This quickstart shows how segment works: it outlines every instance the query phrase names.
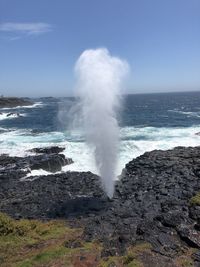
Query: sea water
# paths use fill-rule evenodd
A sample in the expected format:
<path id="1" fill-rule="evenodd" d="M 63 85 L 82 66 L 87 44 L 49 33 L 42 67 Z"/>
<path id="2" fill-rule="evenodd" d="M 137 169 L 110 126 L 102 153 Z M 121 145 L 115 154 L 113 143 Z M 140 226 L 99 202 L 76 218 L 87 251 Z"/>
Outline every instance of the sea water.
<path id="1" fill-rule="evenodd" d="M 200 145 L 200 136 L 196 135 L 200 130 L 200 92 L 183 93 L 143 94 L 122 96 L 123 106 L 118 115 L 118 119 L 120 127 L 120 131 L 119 160 L 116 173 L 120 174 L 126 163 L 148 151 L 159 149 L 165 150 L 178 146 L 196 146 Z M 91 150 L 85 143 L 84 136 L 81 130 L 73 127 L 72 123 L 74 115 L 73 108 L 76 104 L 76 99 L 72 97 L 68 98 L 43 98 L 33 99 L 35 104 L 31 106 L 20 107 L 8 109 L 0 109 L 0 154 L 4 153 L 13 156 L 24 156 L 32 154 L 29 150 L 36 147 L 59 146 L 66 148 L 63 153 L 68 157 L 72 158 L 75 163 L 63 167 L 62 171 L 89 171 L 97 173 Z M 32 175 L 49 174 L 41 170 L 32 172 Z M 20 113 L 20 117 L 14 115 L 8 118 L 6 114 L 11 112 Z"/>

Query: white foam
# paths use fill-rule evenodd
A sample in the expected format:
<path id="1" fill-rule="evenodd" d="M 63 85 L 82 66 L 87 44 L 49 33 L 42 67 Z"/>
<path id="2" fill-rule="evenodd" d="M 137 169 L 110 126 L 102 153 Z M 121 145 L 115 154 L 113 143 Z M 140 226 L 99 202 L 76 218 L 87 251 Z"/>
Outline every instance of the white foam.
<path id="1" fill-rule="evenodd" d="M 186 115 L 188 117 L 200 117 L 200 112 L 194 112 L 184 111 L 176 109 L 172 110 L 168 110 L 168 112 L 172 112 L 177 113 L 184 115 Z"/>
<path id="2" fill-rule="evenodd" d="M 34 108 L 43 107 L 45 104 L 42 102 L 37 102 L 32 105 L 22 106 L 15 107 L 18 108 Z"/>
<path id="3" fill-rule="evenodd" d="M 5 132 L 9 131 L 5 128 L 1 127 L 0 127 L 0 131 Z"/>
<path id="4" fill-rule="evenodd" d="M 29 150 L 36 147 L 43 147 L 50 146 L 61 145 L 62 142 L 65 141 L 65 137 L 63 133 L 57 132 L 44 133 L 36 135 L 31 135 L 31 131 L 25 130 L 15 130 L 8 132 L 4 132 L 0 134 L 0 143 L 1 147 L 0 154 L 5 153 L 10 155 L 11 156 L 19 156 L 23 157 L 33 153 L 29 152 L 28 150 Z"/>
<path id="5" fill-rule="evenodd" d="M 12 156 L 25 156 L 33 153 L 27 151 L 33 148 L 38 147 L 54 146 L 56 145 L 67 148 L 62 152 L 65 156 L 73 159 L 74 163 L 63 167 L 62 171 L 90 171 L 94 173 L 98 173 L 93 160 L 92 153 L 92 149 L 86 145 L 82 138 L 82 134 L 76 132 L 74 136 L 67 133 L 55 132 L 45 133 L 34 135 L 30 135 L 31 132 L 26 130 L 18 130 L 14 131 L 0 133 L 0 154 L 5 153 L 9 154 Z M 119 150 L 119 159 L 117 173 L 120 174 L 126 163 L 148 151 L 159 149 L 165 150 L 173 148 L 177 146 L 196 146 L 200 145 L 200 136 L 194 134 L 200 131 L 200 126 L 194 126 L 196 127 L 180 128 L 166 128 L 144 127 L 136 128 L 138 127 L 129 127 L 121 128 L 120 133 L 121 139 Z M 28 176 L 35 175 L 47 175 L 48 173 L 42 170 L 34 171 Z"/>
<path id="6" fill-rule="evenodd" d="M 120 143 L 119 154 L 119 160 L 118 164 L 117 173 L 120 174 L 126 163 L 148 151 L 159 149 L 164 150 L 171 149 L 177 146 L 196 146 L 200 145 L 200 137 L 194 134 L 200 131 L 200 125 L 199 127 L 179 128 L 166 128 L 144 127 L 143 128 L 129 127 L 121 128 L 120 134 L 122 139 Z M 67 157 L 71 157 L 75 163 L 67 166 L 63 168 L 63 170 L 86 171 L 91 171 L 97 173 L 96 168 L 92 159 L 92 153 L 90 149 L 83 143 L 77 143 L 69 142 L 66 146 L 64 153 Z M 139 137 L 143 137 L 140 141 Z"/>
<path id="7" fill-rule="evenodd" d="M 19 109 L 24 108 L 22 109 L 26 108 L 26 109 L 30 108 L 34 108 L 43 107 L 45 104 L 42 102 L 37 102 L 32 105 L 19 106 L 13 107 L 1 108 L 1 110 L 12 110 Z"/>
<path id="8" fill-rule="evenodd" d="M 49 172 L 48 172 L 42 169 L 37 169 L 39 170 L 33 170 L 29 173 L 27 174 L 25 178 L 22 178 L 22 180 L 26 179 L 32 176 L 42 176 L 40 175 L 45 176 L 46 176 L 53 173 Z"/>
<path id="9" fill-rule="evenodd" d="M 25 113 L 21 114 L 20 112 L 20 114 L 14 113 L 10 115 L 9 116 L 10 113 L 11 112 L 7 113 L 0 113 L 0 122 L 2 120 L 13 119 L 23 117 L 27 116 L 26 115 Z"/>

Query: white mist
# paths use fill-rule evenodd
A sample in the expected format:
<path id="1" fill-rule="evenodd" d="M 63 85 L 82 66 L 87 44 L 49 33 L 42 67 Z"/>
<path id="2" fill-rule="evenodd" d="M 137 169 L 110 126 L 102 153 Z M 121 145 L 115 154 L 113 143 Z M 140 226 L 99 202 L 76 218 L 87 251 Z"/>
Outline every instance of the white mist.
<path id="1" fill-rule="evenodd" d="M 80 101 L 83 118 L 84 128 L 87 142 L 94 147 L 94 151 L 95 161 L 101 177 L 103 187 L 110 199 L 113 195 L 114 189 L 114 182 L 116 175 L 117 158 L 118 154 L 119 132 L 118 124 L 116 114 L 120 106 L 120 94 L 122 81 L 128 71 L 128 64 L 124 61 L 116 57 L 111 56 L 108 50 L 104 48 L 105 49 L 86 50 L 82 53 L 77 62 L 75 67 L 75 71 L 77 76 L 77 94 L 80 98 Z"/>

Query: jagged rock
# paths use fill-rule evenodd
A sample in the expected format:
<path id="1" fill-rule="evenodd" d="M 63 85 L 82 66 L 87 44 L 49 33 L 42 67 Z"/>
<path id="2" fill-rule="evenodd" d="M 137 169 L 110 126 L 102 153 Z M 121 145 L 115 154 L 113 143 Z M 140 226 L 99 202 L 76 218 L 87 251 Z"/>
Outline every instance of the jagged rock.
<path id="1" fill-rule="evenodd" d="M 7 155 L 1 155 L 0 158 L 0 179 L 10 179 L 15 177 L 15 179 L 25 177 L 27 173 L 29 173 L 31 169 L 32 170 L 42 169 L 47 171 L 50 172 L 56 172 L 61 170 L 63 165 L 64 166 L 73 163 L 72 159 L 70 158 L 66 158 L 65 155 L 61 154 L 54 153 L 50 153 L 50 149 L 49 147 L 48 154 L 42 153 L 44 154 L 39 155 L 23 157 L 10 157 Z M 54 147 L 53 150 L 54 152 Z"/>
<path id="2" fill-rule="evenodd" d="M 200 250 L 198 250 L 198 251 L 192 254 L 192 257 L 195 261 L 200 262 Z"/>
<path id="3" fill-rule="evenodd" d="M 10 113 L 9 113 L 5 116 L 9 117 L 13 115 L 14 115 L 16 114 L 12 112 Z"/>
<path id="4" fill-rule="evenodd" d="M 102 198 L 102 203 L 98 205 L 101 199 L 93 197 L 93 192 L 98 191 L 105 199 L 105 193 L 100 188 L 99 178 L 91 173 L 85 173 L 71 172 L 66 173 L 35 177 L 36 179 L 32 181 L 26 180 L 17 182 L 15 181 L 1 184 L 0 191 L 0 210 L 5 211 L 14 217 L 20 218 L 18 217 L 35 218 L 66 218 L 84 215 L 91 213 L 100 213 L 104 207 Z M 83 202 L 82 206 L 79 205 Z"/>
<path id="5" fill-rule="evenodd" d="M 176 211 L 169 211 L 157 217 L 157 219 L 161 221 L 164 226 L 171 227 L 176 227 L 180 225 L 183 220 L 184 222 L 185 217 L 187 217 L 187 214 L 185 214 L 181 211 L 180 210 L 178 211 L 174 210 Z"/>
<path id="6" fill-rule="evenodd" d="M 194 205 L 196 206 L 191 206 L 189 210 L 190 212 L 190 217 L 196 220 L 200 221 L 200 206 Z"/>
<path id="7" fill-rule="evenodd" d="M 182 240 L 184 240 L 189 246 L 193 247 L 200 248 L 200 232 L 195 230 L 193 227 L 193 226 L 184 225 L 180 225 L 178 228 L 178 232 Z"/>
<path id="8" fill-rule="evenodd" d="M 181 253 L 183 246 L 200 248 L 200 226 L 199 207 L 191 205 L 190 199 L 200 190 L 199 168 L 200 164 L 200 147 L 190 148 L 178 147 L 172 150 L 148 152 L 128 163 L 123 171 L 120 179 L 116 183 L 113 199 L 109 200 L 102 189 L 99 177 L 89 172 L 68 172 L 59 174 L 29 178 L 33 181 L 20 181 L 14 174 L 7 180 L 1 181 L 0 194 L 0 210 L 8 213 L 14 217 L 39 218 L 43 219 L 52 218 L 67 218 L 72 225 L 84 227 L 83 238 L 88 241 L 97 239 L 104 243 L 104 249 L 102 253 L 106 256 L 110 255 L 123 254 L 126 248 L 133 245 L 137 242 L 149 242 L 156 253 L 168 258 L 174 258 Z M 0 156 L 0 163 L 4 170 L 21 170 L 26 166 L 33 166 L 39 162 L 47 168 L 49 160 L 53 159 L 57 160 L 63 154 L 45 154 L 20 158 L 9 158 L 5 156 Z"/>
<path id="9" fill-rule="evenodd" d="M 0 156 L 0 181 L 7 181 L 11 179 L 18 179 L 23 177 L 29 172 L 28 168 L 26 171 L 24 168 L 23 164 L 20 164 L 20 157 L 9 157 L 8 155 L 4 154 Z"/>
<path id="10" fill-rule="evenodd" d="M 73 163 L 72 159 L 67 158 L 66 160 L 65 155 L 61 154 L 43 154 L 45 155 L 34 156 L 30 156 L 25 159 L 29 164 L 30 168 L 33 170 L 41 169 L 45 170 L 49 172 L 56 172 L 61 170 L 63 165 L 64 166 Z"/>
<path id="11" fill-rule="evenodd" d="M 30 150 L 29 151 L 31 152 L 43 154 L 50 154 L 55 153 L 57 154 L 64 151 L 66 149 L 61 147 L 55 146 L 52 147 L 36 148 L 34 148 Z"/>

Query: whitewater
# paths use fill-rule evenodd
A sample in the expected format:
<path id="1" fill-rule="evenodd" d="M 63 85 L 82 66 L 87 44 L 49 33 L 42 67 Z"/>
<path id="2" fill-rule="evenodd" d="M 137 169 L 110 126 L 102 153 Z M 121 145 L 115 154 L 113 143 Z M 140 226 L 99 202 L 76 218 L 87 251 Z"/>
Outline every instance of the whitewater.
<path id="1" fill-rule="evenodd" d="M 200 131 L 200 93 L 181 93 L 177 94 L 165 94 L 137 95 L 127 96 L 123 99 L 125 108 L 119 115 L 120 126 L 119 131 L 120 138 L 119 147 L 119 158 L 117 166 L 117 175 L 120 175 L 122 170 L 128 162 L 134 158 L 139 156 L 148 151 L 159 149 L 165 150 L 173 148 L 177 146 L 198 146 L 200 143 L 200 136 L 196 134 Z M 0 154 L 8 154 L 12 156 L 23 156 L 31 154 L 30 149 L 37 147 L 55 146 L 56 145 L 66 148 L 63 153 L 68 157 L 72 158 L 75 163 L 63 167 L 62 171 L 90 171 L 98 174 L 93 157 L 93 153 L 92 148 L 87 146 L 84 134 L 81 130 L 72 130 L 67 126 L 72 119 L 69 115 L 69 111 L 72 105 L 75 105 L 76 100 L 71 98 L 34 99 L 36 104 L 31 107 L 19 107 L 14 111 L 24 115 L 20 117 L 4 118 L 0 121 Z M 49 173 L 42 170 L 34 171 L 30 175 L 44 175 Z M 60 117 L 65 118 L 67 122 L 65 126 L 60 121 Z M 1 113 L 6 112 L 12 112 L 12 108 L 8 110 L 0 110 Z"/>

